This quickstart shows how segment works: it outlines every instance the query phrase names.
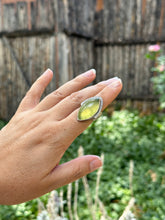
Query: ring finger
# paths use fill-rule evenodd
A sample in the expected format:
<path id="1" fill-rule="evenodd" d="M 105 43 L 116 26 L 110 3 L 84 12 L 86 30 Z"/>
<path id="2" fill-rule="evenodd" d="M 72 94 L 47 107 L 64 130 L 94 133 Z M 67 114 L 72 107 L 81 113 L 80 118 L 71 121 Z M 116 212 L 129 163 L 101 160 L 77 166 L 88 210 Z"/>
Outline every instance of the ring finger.
<path id="1" fill-rule="evenodd" d="M 67 118 L 63 120 L 64 125 L 63 126 L 65 125 L 65 129 L 68 131 L 72 131 L 68 134 L 70 138 L 71 140 L 72 138 L 71 142 L 81 133 L 91 124 L 92 120 L 89 120 L 82 122 L 77 121 L 77 117 L 78 111 L 80 109 L 77 109 L 71 113 Z M 120 79 L 115 79 L 114 81 L 107 86 L 101 91 L 96 94 L 98 96 L 102 97 L 103 101 L 103 110 L 115 99 L 121 90 L 122 88 L 122 84 Z M 67 138 L 67 135 L 66 136 Z"/>

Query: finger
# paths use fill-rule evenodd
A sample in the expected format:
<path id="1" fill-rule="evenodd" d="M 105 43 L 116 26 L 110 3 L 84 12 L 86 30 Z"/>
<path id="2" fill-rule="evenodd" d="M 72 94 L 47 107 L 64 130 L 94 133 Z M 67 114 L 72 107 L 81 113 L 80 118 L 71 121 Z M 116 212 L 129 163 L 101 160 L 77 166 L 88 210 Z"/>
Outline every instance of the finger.
<path id="1" fill-rule="evenodd" d="M 33 108 L 38 104 L 43 93 L 45 89 L 48 85 L 52 79 L 53 75 L 53 72 L 49 69 L 47 69 L 34 83 L 31 87 L 22 101 L 18 109 L 18 111 L 25 111 L 29 109 Z"/>
<path id="2" fill-rule="evenodd" d="M 102 162 L 100 158 L 100 157 L 92 155 L 89 155 L 85 156 L 79 157 L 73 160 L 58 166 L 46 177 L 47 184 L 49 185 L 49 189 L 50 191 L 54 189 L 58 188 L 74 181 L 84 176 L 102 166 Z"/>
<path id="3" fill-rule="evenodd" d="M 109 84 L 113 83 L 116 79 L 116 77 L 115 77 L 103 82 L 99 83 L 93 86 L 88 87 L 77 92 L 73 93 L 69 96 L 64 99 L 50 110 L 50 114 L 49 114 L 52 119 L 59 120 L 60 120 L 64 119 L 76 109 L 80 106 L 81 102 L 90 97 L 96 96 L 96 94 L 97 94 L 106 87 L 107 83 Z"/>
<path id="4" fill-rule="evenodd" d="M 68 96 L 74 92 L 78 91 L 83 88 L 89 84 L 94 80 L 96 75 L 96 71 L 93 69 L 90 70 L 78 76 L 72 80 L 62 86 L 43 99 L 37 107 L 38 112 L 39 111 L 43 111 L 49 109 L 58 103 L 63 99 Z"/>
<path id="5" fill-rule="evenodd" d="M 77 117 L 78 111 L 80 109 L 77 109 L 71 113 L 67 118 L 63 120 L 64 125 L 63 125 L 68 132 L 69 137 L 70 135 L 70 141 L 72 138 L 72 141 L 80 134 L 91 124 L 92 120 L 81 122 L 77 121 Z M 122 88 L 122 84 L 120 79 L 119 78 L 115 78 L 117 79 L 105 87 L 102 91 L 96 95 L 102 97 L 103 101 L 103 110 L 115 99 L 120 92 Z M 107 82 L 102 82 L 105 83 Z"/>

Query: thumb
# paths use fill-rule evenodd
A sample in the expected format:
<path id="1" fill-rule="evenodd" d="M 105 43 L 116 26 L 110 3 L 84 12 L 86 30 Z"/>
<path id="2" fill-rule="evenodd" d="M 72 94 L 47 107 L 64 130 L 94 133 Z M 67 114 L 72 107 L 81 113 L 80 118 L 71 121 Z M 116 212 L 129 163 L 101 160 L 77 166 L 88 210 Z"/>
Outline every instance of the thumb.
<path id="1" fill-rule="evenodd" d="M 68 162 L 61 165 L 58 165 L 47 177 L 48 184 L 50 187 L 50 191 L 70 183 L 84 176 L 102 166 L 102 162 L 100 157 L 92 155 L 85 155 L 87 156 L 82 156 Z"/>

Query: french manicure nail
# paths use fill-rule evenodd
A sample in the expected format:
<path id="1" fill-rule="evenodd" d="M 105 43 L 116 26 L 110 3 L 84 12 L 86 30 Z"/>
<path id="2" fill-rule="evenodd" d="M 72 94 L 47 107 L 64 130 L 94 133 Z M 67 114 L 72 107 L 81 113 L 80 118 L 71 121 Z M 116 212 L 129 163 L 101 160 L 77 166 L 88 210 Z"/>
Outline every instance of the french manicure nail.
<path id="1" fill-rule="evenodd" d="M 115 77 L 111 78 L 107 80 L 100 82 L 100 84 L 108 85 L 112 83 L 118 79 L 120 79 L 118 77 Z"/>
<path id="2" fill-rule="evenodd" d="M 52 72 L 52 70 L 48 68 L 41 76 L 48 74 L 50 72 Z"/>
<path id="3" fill-rule="evenodd" d="M 91 172 L 97 169 L 102 166 L 102 162 L 100 157 L 98 157 L 98 158 L 93 160 L 93 161 L 90 162 L 90 168 Z"/>
<path id="4" fill-rule="evenodd" d="M 42 78 L 45 74 L 46 76 L 48 72 L 51 71 L 49 68 L 43 72 L 38 79 Z"/>
<path id="5" fill-rule="evenodd" d="M 108 85 L 108 87 L 115 88 L 119 87 L 120 86 L 122 82 L 120 78 L 117 77 L 113 82 Z"/>
<path id="6" fill-rule="evenodd" d="M 87 77 L 91 77 L 93 74 L 96 75 L 96 70 L 94 69 L 92 69 L 82 74 L 83 76 Z"/>
<path id="7" fill-rule="evenodd" d="M 95 75 L 96 75 L 96 70 L 95 69 L 91 69 L 91 72 L 92 70 Z"/>

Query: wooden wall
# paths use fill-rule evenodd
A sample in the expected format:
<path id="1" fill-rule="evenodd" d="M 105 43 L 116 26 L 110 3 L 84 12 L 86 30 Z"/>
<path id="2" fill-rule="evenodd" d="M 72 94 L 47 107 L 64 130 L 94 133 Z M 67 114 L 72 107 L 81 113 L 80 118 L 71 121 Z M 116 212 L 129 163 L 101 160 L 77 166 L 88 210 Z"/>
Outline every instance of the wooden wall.
<path id="1" fill-rule="evenodd" d="M 98 10 L 96 18 L 97 25 L 95 27 L 95 34 L 96 38 L 99 42 L 124 43 L 141 43 L 157 41 L 164 41 L 165 35 L 165 1 L 163 0 L 115 0 L 117 1 L 111 0 L 100 0 L 103 5 L 103 10 Z"/>
<path id="2" fill-rule="evenodd" d="M 0 107 L 1 117 L 7 118 L 12 116 L 14 113 L 18 104 L 30 86 L 41 73 L 49 67 L 55 72 L 54 77 L 52 81 L 48 87 L 46 91 L 48 93 L 61 85 L 71 79 L 78 74 L 88 69 L 93 67 L 93 47 L 92 43 L 88 40 L 84 39 L 78 39 L 75 37 L 67 37 L 64 33 L 60 33 L 55 36 L 44 35 L 24 37 L 9 38 L 3 37 L 0 41 L 0 51 L 1 55 L 0 64 Z"/>
<path id="3" fill-rule="evenodd" d="M 152 90 L 152 86 L 150 80 L 151 75 L 150 68 L 152 63 L 144 58 L 146 52 L 150 44 L 159 42 L 165 52 L 165 0 L 159 0 L 155 1 L 149 0 L 83 0 L 79 1 L 75 0 L 0 0 L 0 95 L 0 118 L 9 119 L 14 113 L 20 101 L 36 78 L 48 67 L 54 71 L 54 78 L 47 89 L 45 95 L 77 75 L 91 68 L 96 68 L 97 72 L 96 82 L 110 77 L 117 76 L 122 78 L 124 86 L 119 99 L 146 100 L 155 100 Z"/>
<path id="4" fill-rule="evenodd" d="M 96 62 L 95 66 L 98 72 L 102 74 L 97 74 L 97 81 L 100 81 L 110 77 L 117 76 L 121 78 L 123 82 L 123 88 L 122 92 L 120 96 L 122 98 L 129 98 L 137 100 L 149 99 L 150 100 L 155 99 L 152 91 L 151 78 L 153 76 L 153 72 L 150 71 L 150 67 L 154 64 L 149 60 L 144 57 L 148 49 L 149 44 L 129 44 L 127 45 L 113 45 L 99 46 L 95 47 L 95 54 L 97 62 Z M 161 48 L 165 51 L 165 43 L 160 43 Z"/>

